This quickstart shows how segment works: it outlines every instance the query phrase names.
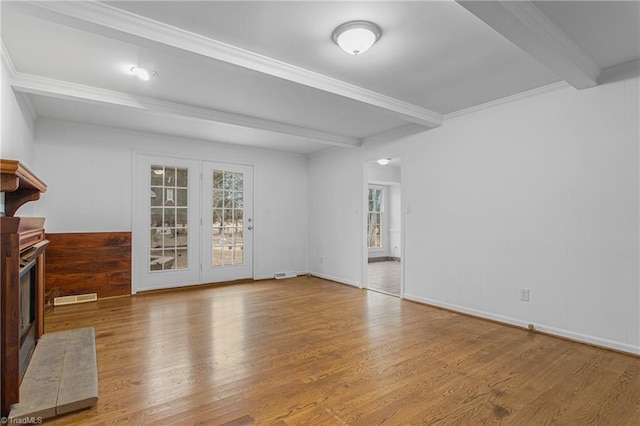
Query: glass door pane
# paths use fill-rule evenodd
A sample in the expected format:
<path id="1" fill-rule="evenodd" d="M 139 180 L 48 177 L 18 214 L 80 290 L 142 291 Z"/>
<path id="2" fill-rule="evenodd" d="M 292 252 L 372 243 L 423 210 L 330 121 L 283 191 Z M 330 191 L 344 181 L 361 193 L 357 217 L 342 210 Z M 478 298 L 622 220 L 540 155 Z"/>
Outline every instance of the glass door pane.
<path id="1" fill-rule="evenodd" d="M 204 193 L 207 197 L 203 201 L 203 226 L 209 229 L 210 240 L 203 245 L 204 250 L 203 281 L 208 282 L 218 282 L 253 277 L 251 252 L 253 223 L 251 218 L 252 192 L 252 167 L 242 165 L 205 162 L 203 166 L 204 180 Z"/>
<path id="2" fill-rule="evenodd" d="M 244 248 L 242 216 L 243 218 L 244 182 L 244 174 L 240 172 L 235 172 L 213 169 L 212 174 L 212 200 L 212 254 L 211 265 L 215 267 L 245 264 L 243 253 Z"/>
<path id="3" fill-rule="evenodd" d="M 188 243 L 188 169 L 156 164 L 150 166 L 150 220 L 149 271 L 160 271 L 182 269 L 187 269 Z"/>
<path id="4" fill-rule="evenodd" d="M 135 170 L 132 225 L 133 229 L 132 251 L 133 255 L 133 271 L 132 291 L 134 292 L 196 284 L 200 282 L 200 212 L 199 205 L 201 161 L 195 160 L 137 154 L 134 166 Z"/>

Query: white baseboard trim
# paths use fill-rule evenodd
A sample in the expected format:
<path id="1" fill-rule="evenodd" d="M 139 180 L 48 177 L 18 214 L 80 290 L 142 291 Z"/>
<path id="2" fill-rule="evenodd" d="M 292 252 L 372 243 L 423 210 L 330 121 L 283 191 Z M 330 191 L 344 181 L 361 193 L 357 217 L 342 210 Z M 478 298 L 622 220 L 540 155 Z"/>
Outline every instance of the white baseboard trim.
<path id="1" fill-rule="evenodd" d="M 536 325 L 536 330 L 548 334 L 596 346 L 620 351 L 636 355 L 640 355 L 640 346 L 635 346 L 628 344 L 597 337 L 574 332 L 545 325 Z"/>
<path id="2" fill-rule="evenodd" d="M 418 296 L 412 294 L 404 293 L 404 299 L 451 310 L 499 322 L 517 326 L 526 329 L 529 323 L 529 322 L 524 321 L 501 315 L 452 304 Z"/>
<path id="3" fill-rule="evenodd" d="M 274 278 L 273 275 L 255 275 L 253 278 L 254 281 L 265 280 L 269 279 L 273 279 Z"/>
<path id="4" fill-rule="evenodd" d="M 268 274 L 263 274 L 261 275 L 257 275 L 253 277 L 253 280 L 256 281 L 263 280 L 274 279 L 274 275 L 272 274 L 266 275 Z"/>
<path id="5" fill-rule="evenodd" d="M 356 281 L 346 280 L 342 278 L 336 277 L 329 275 L 311 271 L 308 273 L 314 276 L 343 284 L 349 285 L 354 287 L 361 288 L 360 283 L 354 282 Z"/>
<path id="6" fill-rule="evenodd" d="M 600 347 L 611 349 L 636 355 L 640 355 L 640 346 L 636 346 L 624 343 L 588 335 L 554 327 L 536 323 L 532 321 L 525 321 L 518 319 L 449 303 L 405 293 L 404 299 L 450 310 L 478 317 L 489 319 L 494 321 L 527 329 L 529 324 L 533 324 L 536 331 L 563 338 Z"/>
<path id="7" fill-rule="evenodd" d="M 253 279 L 256 281 L 261 280 L 275 279 L 273 274 L 262 274 L 260 275 L 255 275 Z M 309 273 L 305 271 L 295 271 L 295 272 L 298 277 L 307 275 Z"/>

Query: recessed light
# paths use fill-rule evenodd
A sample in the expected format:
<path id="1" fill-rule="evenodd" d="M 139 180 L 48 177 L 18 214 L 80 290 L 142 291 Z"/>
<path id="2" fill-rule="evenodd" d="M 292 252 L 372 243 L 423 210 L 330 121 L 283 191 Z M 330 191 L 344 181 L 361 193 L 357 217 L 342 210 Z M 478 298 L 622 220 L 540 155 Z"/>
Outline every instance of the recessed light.
<path id="1" fill-rule="evenodd" d="M 350 21 L 338 26 L 333 32 L 332 37 L 335 43 L 339 46 L 346 52 L 353 55 L 358 55 L 367 51 L 381 36 L 381 28 L 372 22 L 364 21 Z"/>
<path id="2" fill-rule="evenodd" d="M 388 165 L 390 163 L 391 159 L 389 158 L 381 158 L 383 159 L 378 159 L 377 162 L 380 165 Z"/>
<path id="3" fill-rule="evenodd" d="M 131 73 L 140 79 L 144 81 L 149 81 L 151 76 L 156 76 L 157 72 L 153 71 L 149 71 L 141 67 L 140 67 L 135 66 L 130 69 Z"/>

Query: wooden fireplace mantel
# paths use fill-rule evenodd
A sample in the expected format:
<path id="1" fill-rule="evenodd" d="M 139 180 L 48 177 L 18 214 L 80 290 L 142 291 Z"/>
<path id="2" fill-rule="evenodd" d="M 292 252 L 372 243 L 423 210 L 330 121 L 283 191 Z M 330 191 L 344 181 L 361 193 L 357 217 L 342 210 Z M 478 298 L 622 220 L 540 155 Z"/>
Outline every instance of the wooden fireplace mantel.
<path id="1" fill-rule="evenodd" d="M 35 176 L 31 171 L 18 161 L 12 160 L 0 159 L 0 191 L 5 194 L 5 216 L 14 216 L 17 209 L 27 202 L 40 199 L 40 194 L 46 192 L 47 186 L 44 182 Z"/>
<path id="2" fill-rule="evenodd" d="M 19 401 L 20 371 L 20 355 L 21 335 L 19 314 L 20 310 L 20 283 L 21 255 L 27 255 L 36 260 L 36 319 L 31 329 L 35 328 L 34 339 L 38 339 L 44 331 L 44 249 L 48 243 L 45 239 L 44 218 L 22 217 L 14 217 L 16 211 L 27 202 L 40 199 L 40 193 L 46 192 L 47 186 L 22 164 L 19 161 L 0 159 L 0 189 L 4 197 L 5 216 L 0 215 L 0 298 L 0 416 L 5 417 L 9 415 L 11 405 Z"/>

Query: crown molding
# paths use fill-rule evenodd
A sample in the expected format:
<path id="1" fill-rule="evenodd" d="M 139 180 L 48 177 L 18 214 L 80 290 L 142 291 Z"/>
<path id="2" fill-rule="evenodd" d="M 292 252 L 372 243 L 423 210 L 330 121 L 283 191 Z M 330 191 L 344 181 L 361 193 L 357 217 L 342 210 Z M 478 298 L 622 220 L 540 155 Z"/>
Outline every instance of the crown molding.
<path id="1" fill-rule="evenodd" d="M 490 101 L 454 112 L 445 114 L 444 118 L 445 122 L 455 118 L 498 106 L 514 102 L 537 95 L 561 89 L 571 87 L 569 84 L 563 81 L 560 81 L 523 92 L 495 100 Z"/>
<path id="2" fill-rule="evenodd" d="M 549 69 L 575 88 L 580 89 L 596 86 L 598 77 L 601 71 L 600 67 L 542 12 L 530 1 L 458 1 L 459 4 Z"/>
<path id="3" fill-rule="evenodd" d="M 1 60 L 5 67 L 8 73 L 10 78 L 13 78 L 17 72 L 14 64 L 4 44 L 0 38 L 0 52 Z"/>
<path id="4" fill-rule="evenodd" d="M 29 4 L 42 9 L 130 35 L 217 60 L 225 62 L 344 97 L 380 108 L 398 118 L 427 127 L 437 127 L 442 125 L 442 114 L 375 92 L 299 67 L 249 51 L 176 27 L 105 4 L 91 1 L 87 2 L 38 2 Z"/>
<path id="5" fill-rule="evenodd" d="M 628 78 L 636 77 L 640 76 L 640 59 L 639 59 L 624 63 L 607 68 L 603 69 L 600 75 L 598 80 L 599 84 L 606 84 L 610 82 Z"/>
<path id="6" fill-rule="evenodd" d="M 37 111 L 30 97 L 23 93 L 17 92 L 15 94 L 16 100 L 20 106 L 23 112 L 27 114 L 29 119 L 34 123 L 38 117 Z M 7 72 L 11 84 L 17 73 L 15 66 L 9 53 L 1 39 L 0 40 L 0 54 L 2 63 Z"/>
<path id="7" fill-rule="evenodd" d="M 263 119 L 235 114 L 216 110 L 198 107 L 136 95 L 132 95 L 120 92 L 17 72 L 12 78 L 11 84 L 15 91 L 63 99 L 92 103 L 107 104 L 149 111 L 154 113 L 174 116 L 208 122 L 214 122 L 246 127 L 303 137 L 329 145 L 354 148 L 361 145 L 360 139 L 340 135 Z"/>

